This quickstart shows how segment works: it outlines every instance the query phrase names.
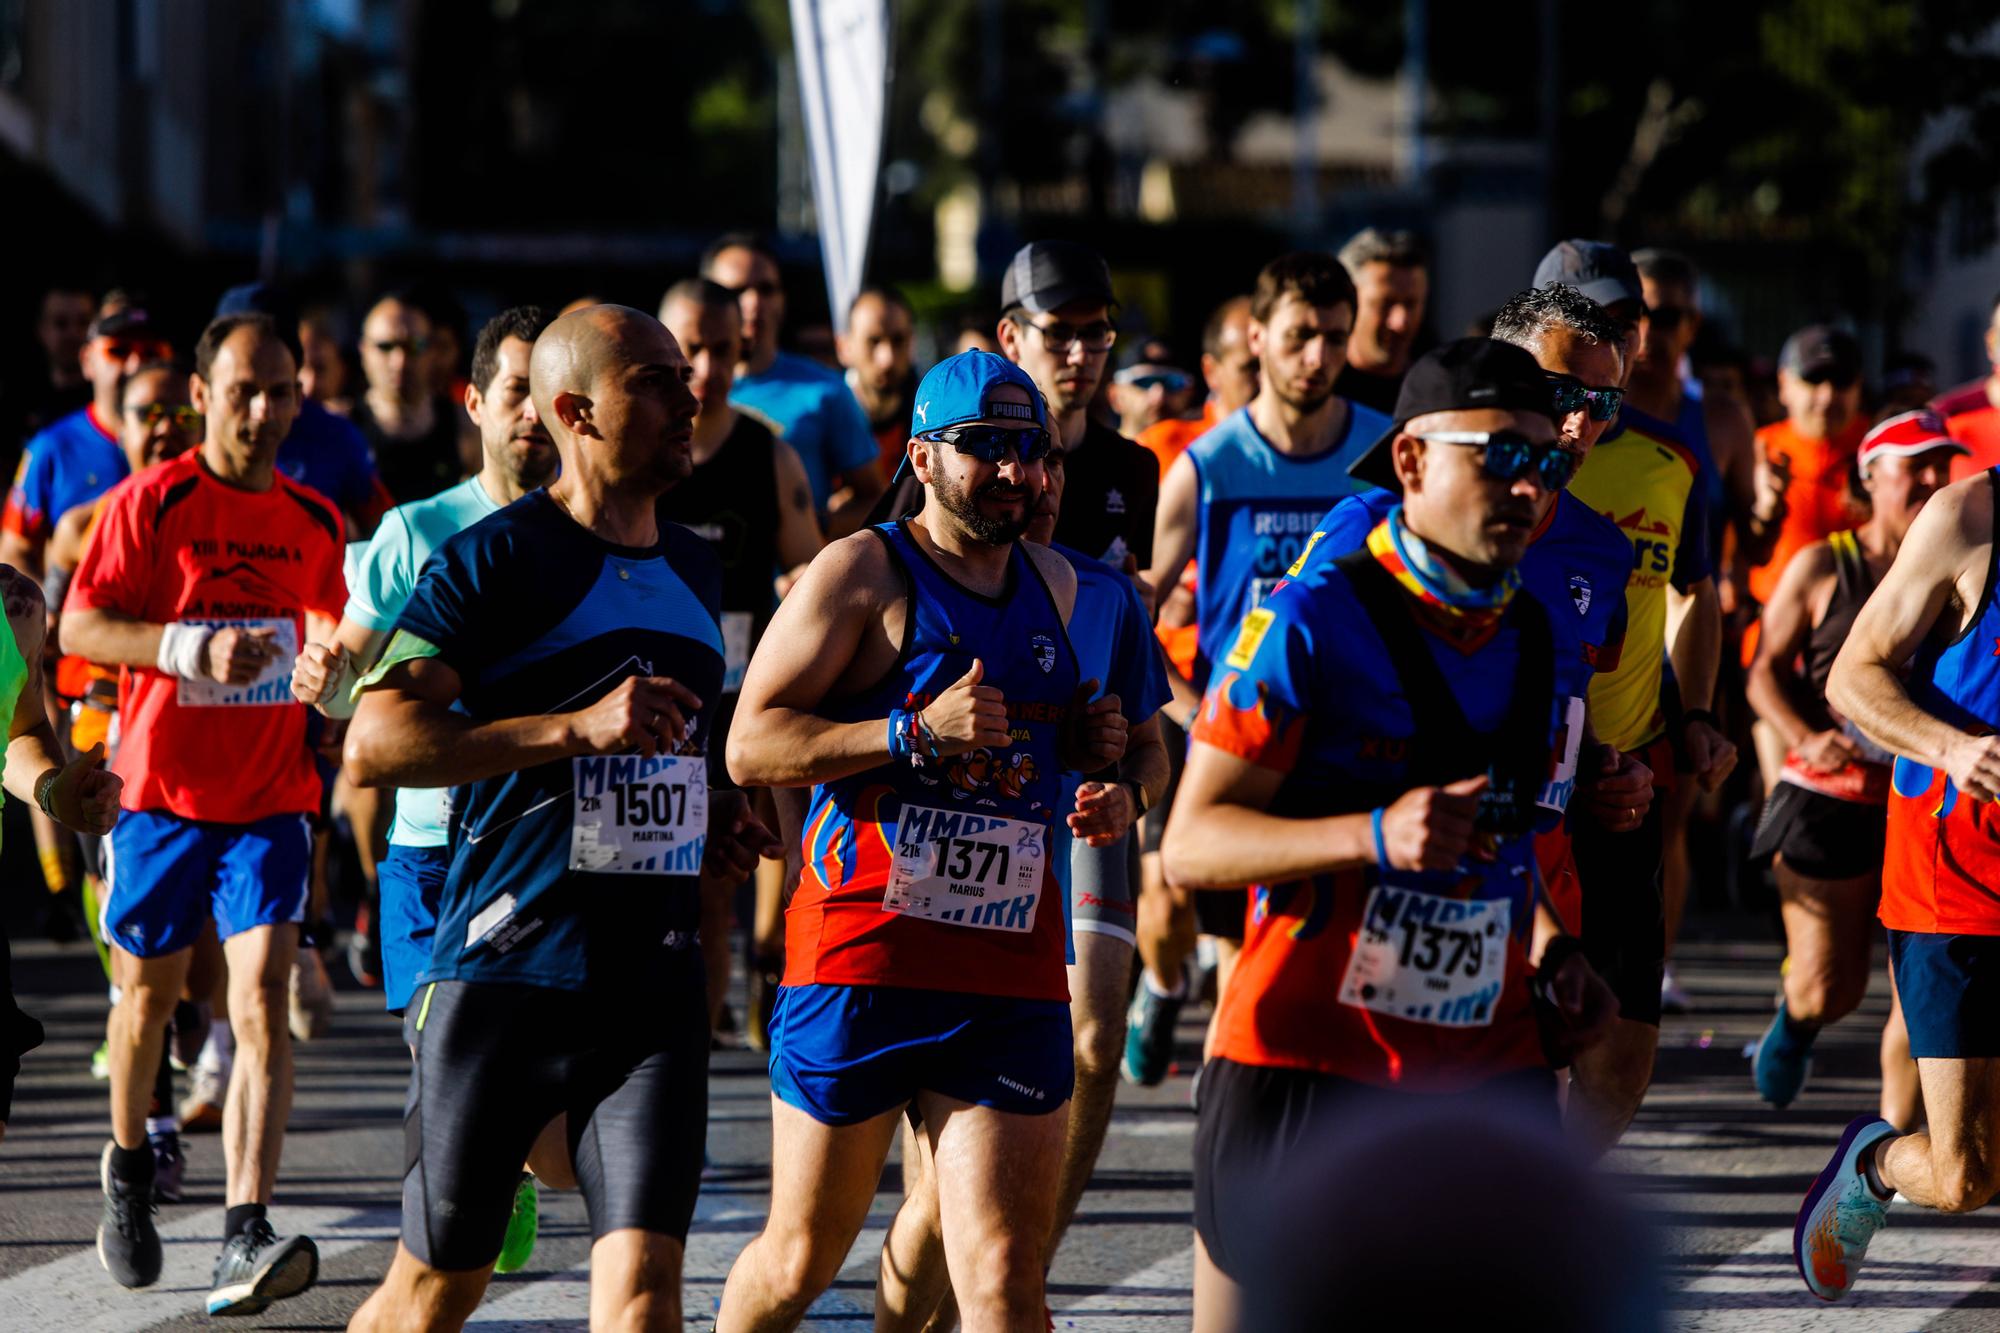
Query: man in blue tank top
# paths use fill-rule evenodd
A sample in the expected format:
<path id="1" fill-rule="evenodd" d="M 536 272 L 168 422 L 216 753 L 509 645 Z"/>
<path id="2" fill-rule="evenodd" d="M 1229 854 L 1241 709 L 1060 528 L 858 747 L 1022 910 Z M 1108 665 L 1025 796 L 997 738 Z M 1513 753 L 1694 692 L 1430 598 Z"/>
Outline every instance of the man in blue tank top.
<path id="1" fill-rule="evenodd" d="M 1077 601 L 1068 629 L 1083 672 L 1118 697 L 1130 725 L 1129 744 L 1117 771 L 1093 775 L 1065 772 L 1062 806 L 1072 814 L 1051 826 L 1057 848 L 1051 866 L 1064 886 L 1069 925 L 1069 979 L 1076 1073 L 1058 1192 L 1057 1219 L 1050 1257 L 1072 1218 L 1102 1148 L 1114 1101 L 1135 943 L 1137 849 L 1132 829 L 1170 778 L 1157 712 L 1168 696 L 1166 669 L 1135 581 L 1106 564 L 1052 541 L 1067 479 L 1064 452 L 1053 449 L 1045 463 L 1046 485 L 1026 539 L 1061 552 L 1077 570 Z M 935 1170 L 919 1134 L 904 1133 L 905 1191 L 911 1198 L 888 1239 L 881 1304 L 915 1316 L 929 1314 L 933 1326 L 947 1321 L 948 1313 L 933 1313 L 948 1282 L 940 1246 Z M 907 1283 L 907 1289 L 891 1288 L 891 1274 Z"/>
<path id="2" fill-rule="evenodd" d="M 401 1241 L 384 1284 L 355 1315 L 354 1329 L 459 1326 L 478 1305 L 501 1247 L 522 1161 L 546 1124 L 566 1113 L 569 1150 L 591 1219 L 591 1309 L 605 1323 L 678 1327 L 683 1246 L 701 1179 L 709 1037 L 698 927 L 701 878 L 744 873 L 769 839 L 734 797 L 709 792 L 703 751 L 723 679 L 718 562 L 700 537 L 657 518 L 658 497 L 689 473 L 693 404 L 679 347 L 651 316 L 619 306 L 594 306 L 556 320 L 535 343 L 529 371 L 537 415 L 561 455 L 561 477 L 445 541 L 422 571 L 377 667 L 364 678 L 344 757 L 357 784 L 454 789 L 448 831 L 450 854 L 432 950 L 404 1025 L 414 1051 Z"/>
<path id="3" fill-rule="evenodd" d="M 1335 394 L 1357 308 L 1354 284 L 1336 257 L 1315 251 L 1279 256 L 1260 271 L 1252 293 L 1249 349 L 1260 365 L 1258 396 L 1189 446 L 1162 480 L 1149 584 L 1163 594 L 1177 586 L 1190 559 L 1197 565 L 1196 622 L 1200 626 L 1192 687 L 1205 692 L 1210 670 L 1246 616 L 1281 581 L 1325 513 L 1337 500 L 1364 487 L 1347 475 L 1347 467 L 1390 426 L 1387 416 Z M 1141 1083 L 1157 1083 L 1165 1074 L 1181 996 L 1159 993 L 1149 970 L 1134 1004 L 1132 1048 L 1126 1059 Z M 1198 894 L 1192 904 L 1202 932 L 1218 939 L 1225 986 L 1248 902 L 1245 893 Z"/>
<path id="4" fill-rule="evenodd" d="M 729 742 L 730 775 L 742 785 L 812 786 L 804 837 L 805 872 L 787 914 L 787 966 L 771 1025 L 773 1168 L 770 1219 L 733 1266 L 718 1321 L 724 1327 L 790 1327 L 834 1277 L 865 1220 L 885 1158 L 906 1108 L 914 1106 L 943 1172 L 942 1235 L 950 1272 L 978 1276 L 957 1293 L 967 1326 L 1020 1328 L 1038 1321 L 1073 1072 L 1061 915 L 1047 867 L 1065 768 L 1093 773 L 1123 756 L 1127 729 L 1115 695 L 1092 700 L 1066 629 L 1077 597 L 1075 569 L 1056 552 L 1020 541 L 1044 485 L 1043 461 L 1052 444 L 1044 403 L 1026 373 L 996 355 L 970 351 L 936 365 L 918 388 L 908 458 L 926 493 L 920 514 L 833 542 L 783 602 L 749 666 Z"/>

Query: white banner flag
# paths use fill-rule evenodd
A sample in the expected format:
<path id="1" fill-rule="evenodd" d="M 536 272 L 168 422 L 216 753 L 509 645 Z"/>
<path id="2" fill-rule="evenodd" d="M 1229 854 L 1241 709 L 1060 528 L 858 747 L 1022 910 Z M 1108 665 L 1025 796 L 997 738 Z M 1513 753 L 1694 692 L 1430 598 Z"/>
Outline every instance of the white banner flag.
<path id="1" fill-rule="evenodd" d="M 802 105 L 810 157 L 814 202 L 819 226 L 832 321 L 841 328 L 849 304 L 861 285 L 876 197 L 887 103 L 890 30 L 889 0 L 789 0 Z"/>

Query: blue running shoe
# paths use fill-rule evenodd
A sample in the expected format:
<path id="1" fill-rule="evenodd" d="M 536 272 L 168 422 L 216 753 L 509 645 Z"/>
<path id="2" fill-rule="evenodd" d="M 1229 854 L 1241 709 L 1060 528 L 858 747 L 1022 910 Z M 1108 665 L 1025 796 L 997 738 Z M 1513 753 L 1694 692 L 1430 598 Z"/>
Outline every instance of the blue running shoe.
<path id="1" fill-rule="evenodd" d="M 1120 1068 L 1124 1080 L 1139 1086 L 1157 1086 L 1165 1080 L 1171 1068 L 1175 1026 L 1186 997 L 1185 981 L 1179 995 L 1161 996 L 1142 978 L 1128 1010 L 1125 1049 Z"/>
<path id="2" fill-rule="evenodd" d="M 264 1312 L 273 1302 L 300 1294 L 315 1283 L 318 1273 L 318 1252 L 314 1241 L 302 1235 L 279 1239 L 268 1221 L 260 1218 L 225 1243 L 213 1269 L 213 1285 L 205 1306 L 210 1317 L 248 1316 Z"/>
<path id="3" fill-rule="evenodd" d="M 1751 1056 L 1753 1079 L 1758 1092 L 1766 1102 L 1781 1110 L 1796 1099 L 1807 1082 L 1811 1069 L 1810 1047 L 1786 1040 L 1780 1030 L 1785 1020 L 1785 1011 L 1781 1006 L 1755 1047 Z"/>
<path id="4" fill-rule="evenodd" d="M 1794 1250 L 1798 1269 L 1810 1291 L 1824 1301 L 1837 1301 L 1852 1287 L 1873 1235 L 1888 1223 L 1887 1204 L 1872 1191 L 1860 1161 L 1871 1147 L 1899 1134 L 1886 1120 L 1865 1116 L 1850 1122 L 1833 1156 L 1804 1199 L 1795 1227 Z"/>

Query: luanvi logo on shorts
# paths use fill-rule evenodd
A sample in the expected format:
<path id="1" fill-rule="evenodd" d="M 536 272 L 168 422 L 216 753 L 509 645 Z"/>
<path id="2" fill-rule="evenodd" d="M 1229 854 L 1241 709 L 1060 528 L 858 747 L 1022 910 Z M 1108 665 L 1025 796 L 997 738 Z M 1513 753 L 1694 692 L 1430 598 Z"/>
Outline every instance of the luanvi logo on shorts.
<path id="1" fill-rule="evenodd" d="M 1039 1101 L 1046 1100 L 1046 1093 L 1042 1090 L 1032 1088 L 1004 1075 L 996 1075 L 996 1082 L 1012 1091 Z"/>

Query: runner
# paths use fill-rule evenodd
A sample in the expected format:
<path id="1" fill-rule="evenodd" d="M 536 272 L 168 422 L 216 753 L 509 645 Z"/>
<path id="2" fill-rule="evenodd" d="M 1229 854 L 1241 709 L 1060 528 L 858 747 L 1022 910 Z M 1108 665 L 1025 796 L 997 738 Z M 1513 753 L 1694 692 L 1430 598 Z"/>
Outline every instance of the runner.
<path id="1" fill-rule="evenodd" d="M 1794 1231 L 1794 1255 L 1807 1288 L 1824 1300 L 1837 1300 L 1852 1288 L 1874 1232 L 1888 1221 L 1887 1204 L 1896 1193 L 1922 1207 L 1957 1213 L 1979 1209 L 2000 1192 L 2000 1084 L 1994 1077 L 2000 1044 L 1991 989 L 2000 915 L 1992 889 L 2000 863 L 2000 674 L 1992 645 L 2000 641 L 2000 609 L 1996 609 L 1995 493 L 2000 474 L 1990 470 L 1937 491 L 1912 524 L 1887 574 L 1857 615 L 1828 680 L 1827 703 L 1893 756 L 1880 915 L 1889 933 L 1890 962 L 1921 1084 L 1927 1129 L 1909 1134 L 1874 1116 L 1855 1119 L 1803 1201 Z"/>
<path id="2" fill-rule="evenodd" d="M 1054 552 L 1021 541 L 1041 494 L 1051 433 L 1034 381 L 1003 358 L 971 351 L 933 366 L 917 393 L 908 458 L 927 491 L 920 515 L 833 543 L 784 602 L 751 665 L 731 739 L 731 776 L 746 784 L 814 786 L 805 836 L 806 874 L 788 911 L 787 970 L 772 1024 L 773 1172 L 770 1220 L 733 1265 L 717 1323 L 726 1328 L 791 1327 L 834 1277 L 862 1225 L 902 1112 L 913 1102 L 938 1162 L 945 1261 L 967 1327 L 1027 1327 L 1042 1318 L 1044 1261 L 1054 1219 L 1073 1069 L 1061 912 L 1042 900 L 1058 886 L 1047 870 L 1064 769 L 1094 773 L 1123 756 L 1127 731 L 1116 695 L 1091 696 L 1066 630 L 1077 596 L 1075 567 Z"/>
<path id="3" fill-rule="evenodd" d="M 1077 602 L 1067 626 L 1082 670 L 1118 696 L 1130 726 L 1128 749 L 1117 770 L 1090 781 L 1066 771 L 1060 808 L 1075 812 L 1052 826 L 1052 869 L 1066 887 L 1070 940 L 1069 990 L 1076 1074 L 1057 1195 L 1056 1226 L 1048 1248 L 1049 1262 L 1069 1226 L 1102 1148 L 1116 1088 L 1133 960 L 1137 849 L 1131 833 L 1167 780 L 1168 761 L 1155 714 L 1168 689 L 1145 607 L 1132 580 L 1098 561 L 1056 545 L 1077 571 Z M 878 1327 L 941 1327 L 956 1318 L 944 1265 L 935 1170 L 925 1139 L 911 1127 L 902 1134 L 906 1202 L 885 1245 L 877 1295 Z M 1053 450 L 1045 461 L 1046 481 L 1025 540 L 1051 547 L 1064 493 L 1064 455 Z"/>
<path id="4" fill-rule="evenodd" d="M 122 779 L 103 768 L 103 750 L 99 746 L 72 760 L 66 759 L 46 713 L 39 706 L 46 612 L 40 589 L 21 572 L 0 565 L 0 593 L 4 598 L 9 633 L 0 640 L 0 714 L 5 714 L 7 743 L 0 755 L 0 773 L 6 774 L 6 787 L 18 800 L 31 801 L 65 828 L 91 837 L 107 834 L 118 819 Z M 42 1043 L 43 1026 L 18 1008 L 13 997 L 10 953 L 4 929 L 0 929 L 0 1138 L 4 1138 L 21 1056 Z M 133 1192 L 106 1198 L 105 1225 L 136 1238 L 151 1230 L 152 1196 Z M 157 1261 L 158 1240 L 155 1234 L 151 1244 Z"/>
<path id="5" fill-rule="evenodd" d="M 363 321 L 360 356 L 366 381 L 365 392 L 352 408 L 349 419 L 366 437 L 382 482 L 396 505 L 428 498 L 462 480 L 466 471 L 459 447 L 458 406 L 432 388 L 432 323 L 417 301 L 405 293 L 392 293 L 377 301 Z"/>
<path id="6" fill-rule="evenodd" d="M 1415 355 L 1423 329 L 1430 286 L 1429 253 L 1414 232 L 1366 227 L 1345 243 L 1337 255 L 1356 287 L 1356 316 L 1346 360 L 1335 382 L 1334 392 L 1383 414 L 1393 411 L 1401 381 Z"/>
<path id="7" fill-rule="evenodd" d="M 1372 476 L 1385 456 L 1404 499 L 1357 553 L 1302 571 L 1247 614 L 1206 695 L 1163 851 L 1171 879 L 1206 892 L 1252 883 L 1256 898 L 1235 980 L 1222 993 L 1214 1056 L 1203 1078 L 1196 1144 L 1195 1327 L 1240 1327 L 1241 1276 L 1251 1269 L 1265 1199 L 1336 1108 L 1372 1103 L 1387 1117 L 1409 1106 L 1395 1099 L 1484 1093 L 1532 1100 L 1554 1121 L 1551 1063 L 1602 1035 L 1615 1006 L 1572 937 L 1552 941 L 1538 970 L 1527 965 L 1533 797 L 1546 780 L 1554 664 L 1546 618 L 1533 599 L 1512 596 L 1550 482 L 1574 466 L 1550 423 L 1550 385 L 1527 352 L 1485 339 L 1463 339 L 1420 358 L 1405 379 L 1393 424 L 1361 465 Z"/>
<path id="8" fill-rule="evenodd" d="M 1648 248 L 1632 255 L 1645 304 L 1638 320 L 1639 343 L 1626 384 L 1626 402 L 1636 413 L 1673 424 L 1680 441 L 1697 461 L 1708 521 L 1709 565 L 1717 574 L 1716 608 L 1719 615 L 1737 602 L 1725 603 L 1721 589 L 1728 568 L 1745 570 L 1762 558 L 1778 535 L 1777 510 L 1784 501 L 1775 486 L 1757 486 L 1760 473 L 1753 423 L 1746 408 L 1728 396 L 1706 397 L 1685 382 L 1688 354 L 1700 325 L 1699 276 L 1691 261 L 1672 251 Z M 1670 963 L 1690 889 L 1688 832 L 1699 785 L 1680 782 L 1664 796 L 1662 810 L 1662 878 L 1667 965 L 1663 970 L 1662 1010 L 1667 1013 L 1688 1013 L 1691 1001 L 1675 979 Z M 1731 655 L 1719 637 L 1710 696 L 1732 731 L 1745 723 L 1720 701 L 1741 697 L 1739 670 L 1748 657 Z M 1724 637 L 1743 623 L 1740 615 L 1720 627 Z"/>
<path id="9" fill-rule="evenodd" d="M 845 328 L 836 341 L 848 388 L 865 414 L 879 450 L 878 466 L 883 477 L 893 476 L 903 458 L 914 393 L 918 383 L 912 360 L 915 325 L 913 312 L 906 297 L 893 286 L 873 285 L 862 288 L 850 304 Z"/>
<path id="10" fill-rule="evenodd" d="M 1889 567 L 1918 513 L 1949 477 L 1953 459 L 1967 452 L 1926 409 L 1884 419 L 1864 437 L 1859 456 L 1860 480 L 1873 506 L 1868 522 L 1803 548 L 1791 558 L 1763 612 L 1763 630 L 1749 676 L 1749 702 L 1788 745 L 1782 774 L 1765 804 L 1751 859 L 1774 863 L 1787 950 L 1778 1009 L 1751 1059 L 1753 1080 L 1764 1100 L 1782 1109 L 1798 1097 L 1810 1073 L 1812 1046 L 1821 1029 L 1856 1009 L 1869 983 L 1875 934 L 1869 910 L 1880 898 L 1891 758 L 1825 702 L 1826 682 L 1855 617 Z M 1882 1038 L 1883 1118 L 1901 1126 L 1913 1123 L 1917 1091 L 1898 1005 Z"/>
<path id="11" fill-rule="evenodd" d="M 726 657 L 725 677 L 708 753 L 711 784 L 728 789 L 726 743 L 747 664 L 775 609 L 774 574 L 778 593 L 791 587 L 823 545 L 806 475 L 796 452 L 754 415 L 731 406 L 730 393 L 741 346 L 740 311 L 735 296 L 714 283 L 696 277 L 673 286 L 661 301 L 661 318 L 693 368 L 689 385 L 698 403 L 692 443 L 693 472 L 663 500 L 662 516 L 687 526 L 710 542 L 723 566 L 721 625 Z M 783 967 L 783 902 L 788 860 L 776 860 L 757 870 L 753 924 L 747 940 L 749 995 L 746 1035 L 754 1047 L 766 1050 L 770 1008 Z M 707 967 L 710 1015 L 720 1034 L 730 976 L 729 932 L 734 918 L 735 884 L 718 884 L 704 902 L 702 938 Z M 787 815 L 786 834 L 796 834 L 803 810 Z M 766 798 L 760 805 L 774 829 L 778 815 Z"/>
<path id="12" fill-rule="evenodd" d="M 1630 571 L 1630 545 L 1620 528 L 1564 490 L 1550 490 L 1519 568 L 1523 588 L 1537 600 L 1550 624 L 1555 651 L 1556 694 L 1553 733 L 1558 739 L 1550 777 L 1539 795 L 1534 846 L 1545 898 L 1538 908 L 1529 961 L 1538 961 L 1549 938 L 1556 934 L 1583 936 L 1586 900 L 1578 879 L 1567 820 L 1574 795 L 1583 795 L 1579 812 L 1610 830 L 1638 827 L 1653 798 L 1652 775 L 1643 763 L 1595 740 L 1590 733 L 1586 698 L 1596 673 L 1615 669 L 1622 656 L 1626 624 L 1624 586 Z M 1495 338 L 1534 355 L 1548 384 L 1560 442 L 1581 467 L 1622 407 L 1622 329 L 1601 307 L 1568 285 L 1555 284 L 1518 293 L 1494 317 Z M 1376 474 L 1384 486 L 1341 501 L 1324 521 L 1300 567 L 1306 571 L 1365 547 L 1369 535 L 1397 503 L 1392 476 Z M 1596 892 L 1618 893 L 1614 884 Z"/>
<path id="13" fill-rule="evenodd" d="M 886 483 L 877 461 L 879 451 L 865 416 L 839 374 L 807 358 L 780 349 L 779 340 L 785 322 L 786 296 L 777 257 L 768 240 L 746 233 L 732 233 L 715 241 L 703 255 L 699 274 L 736 295 L 741 313 L 742 356 L 731 391 L 734 405 L 757 413 L 797 451 L 807 475 L 822 527 L 829 536 L 842 536 L 860 526 Z"/>
<path id="14" fill-rule="evenodd" d="M 422 571 L 379 663 L 362 681 L 345 757 L 357 783 L 455 789 L 433 951 L 404 1022 L 416 1055 L 407 1114 L 402 1239 L 384 1283 L 355 1314 L 353 1329 L 458 1327 L 478 1305 L 503 1242 L 522 1162 L 548 1122 L 566 1112 L 568 1146 L 591 1218 L 591 1315 L 598 1326 L 679 1326 L 682 1249 L 699 1185 L 706 1113 L 708 1041 L 698 929 L 698 878 L 720 860 L 740 875 L 768 839 L 737 805 L 709 799 L 703 755 L 723 674 L 716 562 L 702 541 L 655 515 L 659 496 L 687 474 L 694 401 L 682 381 L 687 364 L 665 329 L 637 310 L 599 305 L 556 320 L 534 343 L 530 370 L 535 414 L 561 455 L 560 478 L 445 540 Z"/>
<path id="15" fill-rule="evenodd" d="M 1106 376 L 1109 351 L 1117 338 L 1116 307 L 1108 267 L 1099 255 L 1074 241 L 1033 242 L 1016 252 L 1003 274 L 1000 294 L 1002 313 L 995 331 L 1000 352 L 1030 375 L 1046 403 L 1057 447 L 1064 449 L 1070 502 L 1057 526 L 1059 542 L 1122 570 L 1131 556 L 1139 570 L 1151 562 L 1160 477 L 1154 457 L 1134 442 L 1089 416 L 1089 409 Z"/>
<path id="16" fill-rule="evenodd" d="M 1261 366 L 1258 397 L 1189 447 L 1163 480 L 1154 557 L 1145 579 L 1154 589 L 1174 588 L 1191 558 L 1199 568 L 1195 615 L 1199 630 L 1191 687 L 1203 692 L 1230 634 L 1279 582 L 1301 554 L 1319 519 L 1340 499 L 1363 486 L 1348 475 L 1348 466 L 1389 426 L 1388 418 L 1334 393 L 1355 311 L 1355 286 L 1333 256 L 1301 252 L 1274 259 L 1258 275 L 1252 300 L 1249 350 Z M 1168 1073 L 1174 1027 L 1186 990 L 1181 961 L 1156 955 L 1132 1001 L 1125 1061 L 1128 1077 L 1143 1085 L 1157 1085 Z M 1220 988 L 1226 989 L 1248 902 L 1246 893 L 1197 894 L 1193 905 L 1203 933 L 1218 939 Z M 1180 984 L 1153 976 L 1158 968 Z"/>
<path id="17" fill-rule="evenodd" d="M 99 1233 L 100 1258 L 122 1286 L 149 1286 L 160 1274 L 160 1248 L 151 1219 L 124 1207 L 151 1188 L 155 1162 L 144 1141 L 144 1120 L 167 1024 L 184 989 L 193 941 L 211 917 L 226 954 L 237 1054 L 224 1123 L 228 1216 L 207 1307 L 210 1314 L 248 1314 L 307 1289 L 317 1276 L 317 1250 L 306 1236 L 279 1239 L 268 1217 L 293 1087 L 286 995 L 306 905 L 311 813 L 319 807 L 319 782 L 304 741 L 305 715 L 284 686 L 300 641 L 329 632 L 343 598 L 341 520 L 328 502 L 277 474 L 274 460 L 297 407 L 296 365 L 279 329 L 264 315 L 214 320 L 197 345 L 191 395 L 207 426 L 202 447 L 123 483 L 108 500 L 70 589 L 61 626 L 65 648 L 94 662 L 124 665 L 128 688 L 115 771 L 124 778 L 124 817 L 110 838 L 102 930 L 111 939 L 119 997 L 110 1026 L 112 1137 L 102 1166 L 108 1209 Z"/>
<path id="18" fill-rule="evenodd" d="M 1750 569 L 1747 585 L 1753 600 L 1761 606 L 1773 596 L 1781 571 L 1798 549 L 1858 524 L 1867 514 L 1850 487 L 1860 441 L 1868 426 L 1860 413 L 1861 348 L 1852 335 L 1815 324 L 1800 330 L 1787 340 L 1780 355 L 1778 386 L 1787 417 L 1756 432 L 1768 468 L 1784 482 L 1784 517 L 1767 561 Z M 1783 770 L 1786 751 L 1782 736 L 1762 721 L 1752 732 L 1767 793 Z M 1755 642 L 1746 635 L 1746 648 Z"/>
<path id="19" fill-rule="evenodd" d="M 1637 827 L 1613 827 L 1592 819 L 1571 825 L 1576 873 L 1588 899 L 1581 935 L 1594 967 L 1618 997 L 1621 1012 L 1610 1038 L 1577 1059 L 1567 1115 L 1585 1138 L 1603 1149 L 1618 1141 L 1651 1083 L 1661 1012 L 1665 950 L 1663 874 L 1663 794 L 1683 769 L 1712 791 L 1735 764 L 1735 748 L 1721 736 L 1710 708 L 1719 655 L 1721 620 L 1707 554 L 1707 515 L 1697 459 L 1687 450 L 1674 426 L 1641 413 L 1627 403 L 1570 483 L 1570 493 L 1623 528 L 1632 542 L 1626 639 L 1616 667 L 1592 677 L 1587 701 L 1595 739 L 1640 759 L 1653 776 L 1657 793 Z M 1571 240 L 1552 248 L 1536 269 L 1535 286 L 1573 285 L 1625 328 L 1628 369 L 1641 342 L 1636 322 L 1643 309 L 1642 285 L 1626 253 L 1602 242 Z M 1672 686 L 1667 672 L 1669 603 L 1681 605 L 1682 624 L 1671 645 Z"/>
<path id="20" fill-rule="evenodd" d="M 26 441 L 57 419 L 85 407 L 92 399 L 94 388 L 82 369 L 82 356 L 97 309 L 96 296 L 88 286 L 63 275 L 43 284 L 37 305 L 34 340 L 41 353 L 40 363 L 10 371 L 0 383 L 0 459 L 6 459 L 10 477 Z"/>

